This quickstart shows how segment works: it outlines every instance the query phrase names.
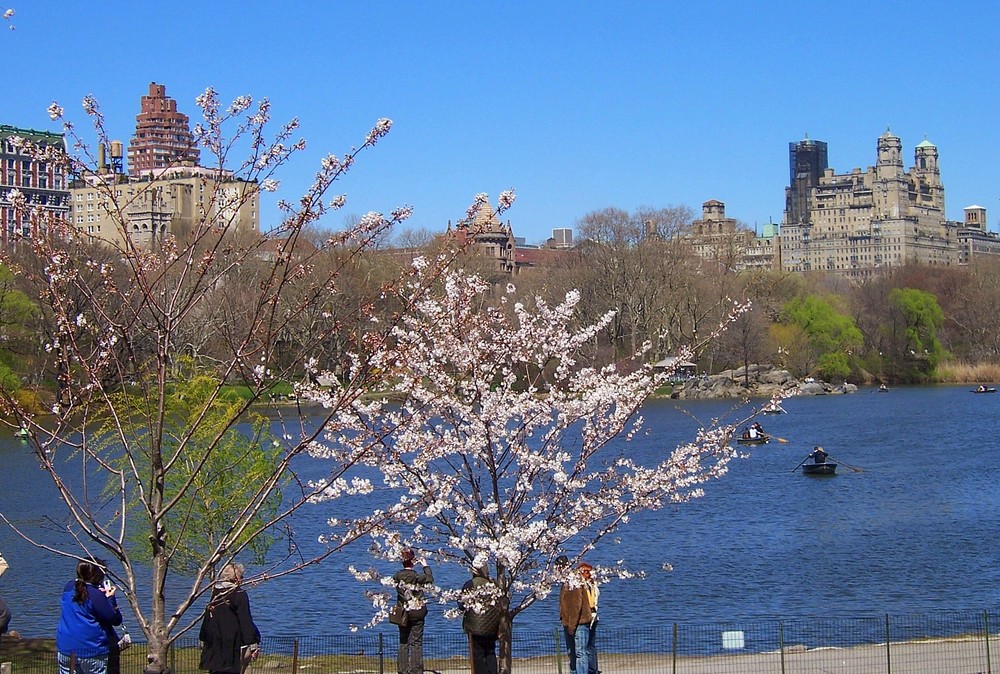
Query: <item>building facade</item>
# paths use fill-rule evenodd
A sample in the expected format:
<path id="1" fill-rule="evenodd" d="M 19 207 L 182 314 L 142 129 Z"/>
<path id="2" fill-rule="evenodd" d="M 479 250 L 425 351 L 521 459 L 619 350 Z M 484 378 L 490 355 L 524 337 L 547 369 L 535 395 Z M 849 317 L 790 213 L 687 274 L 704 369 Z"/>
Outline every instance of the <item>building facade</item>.
<path id="1" fill-rule="evenodd" d="M 44 158 L 48 151 L 60 156 L 66 153 L 65 140 L 62 134 L 0 125 L 0 223 L 4 224 L 0 232 L 0 242 L 6 245 L 22 237 L 36 236 L 52 219 L 62 219 L 69 210 L 69 196 L 64 164 L 55 158 Z M 27 208 L 16 213 L 12 199 L 16 191 L 23 195 Z"/>
<path id="2" fill-rule="evenodd" d="M 176 101 L 166 95 L 164 86 L 151 81 L 147 95 L 141 97 L 140 112 L 136 117 L 136 128 L 128 148 L 129 175 L 140 177 L 180 165 L 198 166 L 200 153 L 190 128 L 188 116 L 178 111 Z"/>
<path id="3" fill-rule="evenodd" d="M 993 259 L 1000 257 L 1000 236 L 995 232 L 988 231 L 987 216 L 986 208 L 978 205 L 972 205 L 964 209 L 964 222 L 959 224 L 957 233 L 958 263 L 965 265 L 970 263 L 977 258 L 989 257 Z"/>
<path id="4" fill-rule="evenodd" d="M 516 242 L 510 223 L 502 223 L 493 209 L 488 205 L 484 205 L 479 208 L 471 222 L 461 222 L 453 230 L 451 222 L 448 223 L 447 235 L 454 238 L 460 244 L 466 244 L 471 238 L 473 250 L 482 257 L 493 272 L 508 275 L 514 273 L 517 259 Z"/>
<path id="5" fill-rule="evenodd" d="M 790 184 L 786 189 L 786 207 L 780 235 L 782 269 L 789 271 L 829 271 L 853 277 L 867 276 L 882 268 L 913 262 L 941 266 L 958 264 L 957 227 L 947 221 L 945 214 L 945 190 L 941 181 L 937 147 L 925 139 L 915 147 L 913 167 L 904 171 L 901 140 L 887 131 L 877 139 L 877 163 L 863 171 L 857 167 L 847 174 L 837 174 L 826 165 L 826 143 L 807 139 L 793 145 L 790 151 Z"/>
<path id="6" fill-rule="evenodd" d="M 205 221 L 224 231 L 259 231 L 259 189 L 257 184 L 234 178 L 231 173 L 214 169 L 185 166 L 158 172 L 155 179 L 150 173 L 142 177 L 126 176 L 107 170 L 73 183 L 70 189 L 70 210 L 68 216 L 74 226 L 93 240 L 120 246 L 127 237 L 136 245 L 146 248 L 154 247 L 168 235 L 182 239 Z"/>
<path id="7" fill-rule="evenodd" d="M 710 200 L 702 203 L 702 218 L 692 221 L 687 237 L 695 253 L 699 258 L 722 265 L 733 271 L 740 271 L 750 269 L 775 269 L 777 260 L 777 236 L 773 225 L 769 230 L 765 229 L 764 236 L 757 236 L 755 232 L 740 226 L 736 219 L 727 217 L 724 203 L 717 200 Z"/>

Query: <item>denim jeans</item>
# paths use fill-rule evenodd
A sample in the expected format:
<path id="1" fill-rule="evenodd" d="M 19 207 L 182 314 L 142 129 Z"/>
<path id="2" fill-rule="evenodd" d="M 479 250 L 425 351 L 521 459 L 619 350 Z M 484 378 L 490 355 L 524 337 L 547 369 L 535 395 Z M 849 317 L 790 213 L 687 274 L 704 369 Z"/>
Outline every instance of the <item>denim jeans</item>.
<path id="1" fill-rule="evenodd" d="M 92 657 L 73 657 L 75 670 L 72 674 L 107 674 L 108 662 L 108 655 Z M 71 662 L 71 655 L 60 653 L 57 654 L 57 659 L 59 674 L 71 674 L 70 666 Z"/>
<path id="2" fill-rule="evenodd" d="M 598 665 L 596 642 L 596 636 L 598 621 L 596 617 L 589 627 L 589 632 L 587 644 L 588 660 L 588 674 L 599 674 L 600 671 Z"/>
<path id="3" fill-rule="evenodd" d="M 569 654 L 569 662 L 571 674 L 589 674 L 590 670 L 588 643 L 590 639 L 591 629 L 590 624 L 581 624 L 576 627 L 575 633 L 571 635 L 568 630 L 564 628 L 567 649 Z"/>

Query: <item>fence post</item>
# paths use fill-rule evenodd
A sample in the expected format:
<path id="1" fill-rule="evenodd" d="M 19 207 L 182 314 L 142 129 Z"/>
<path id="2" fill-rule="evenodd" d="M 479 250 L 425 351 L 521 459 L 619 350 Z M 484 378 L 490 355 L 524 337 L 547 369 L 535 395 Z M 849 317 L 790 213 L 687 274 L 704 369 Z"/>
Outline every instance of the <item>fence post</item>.
<path id="1" fill-rule="evenodd" d="M 385 672 L 384 663 L 385 659 L 384 648 L 384 636 L 382 632 L 379 632 L 378 637 L 378 648 L 379 674 L 384 674 Z"/>
<path id="2" fill-rule="evenodd" d="M 984 610 L 984 630 L 987 666 L 987 674 L 992 674 L 992 669 L 990 649 L 990 634 L 989 625 L 988 610 Z"/>
<path id="3" fill-rule="evenodd" d="M 782 674 L 785 674 L 785 647 L 783 633 L 783 621 L 779 621 L 779 646 L 780 652 L 781 670 Z"/>
<path id="4" fill-rule="evenodd" d="M 677 674 L 678 658 L 678 624 L 673 622 L 672 637 L 672 673 Z"/>
<path id="5" fill-rule="evenodd" d="M 291 674 L 297 674 L 297 670 L 299 657 L 299 639 L 296 637 L 293 641 L 293 650 L 292 659 Z"/>
<path id="6" fill-rule="evenodd" d="M 885 628 L 886 650 L 886 670 L 887 674 L 891 674 L 891 658 L 890 635 L 890 618 L 888 612 L 885 615 Z"/>
<path id="7" fill-rule="evenodd" d="M 171 672 L 177 672 L 176 661 L 176 653 L 175 642 L 171 642 L 168 648 L 168 653 L 169 667 Z M 71 672 L 74 670 L 70 670 Z"/>
<path id="8" fill-rule="evenodd" d="M 553 633 L 556 647 L 556 668 L 557 674 L 562 674 L 562 659 L 560 635 L 560 628 L 555 628 Z"/>

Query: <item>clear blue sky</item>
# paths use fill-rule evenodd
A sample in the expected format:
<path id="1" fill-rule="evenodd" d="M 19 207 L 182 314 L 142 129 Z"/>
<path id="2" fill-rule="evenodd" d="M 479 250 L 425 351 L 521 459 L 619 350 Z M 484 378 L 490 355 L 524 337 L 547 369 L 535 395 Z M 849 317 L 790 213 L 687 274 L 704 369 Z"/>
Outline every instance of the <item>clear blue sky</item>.
<path id="1" fill-rule="evenodd" d="M 360 144 L 376 118 L 392 118 L 393 132 L 361 160 L 339 190 L 349 195 L 344 215 L 414 206 L 410 226 L 439 231 L 462 215 L 476 193 L 517 189 L 518 201 L 508 215 L 516 234 L 536 243 L 596 208 L 687 205 L 699 213 L 703 200 L 724 200 L 728 215 L 752 225 L 781 220 L 788 174 L 788 144 L 805 136 L 829 142 L 829 163 L 839 172 L 874 164 L 876 138 L 888 127 L 902 139 L 907 168 L 912 163 L 913 147 L 926 137 L 938 146 L 949 218 L 960 219 L 965 205 L 985 205 L 991 224 L 1000 218 L 998 2 L 976 2 L 679 2 L 420 2 L 298 2 L 1 0 L 16 11 L 13 30 L 0 30 L 0 56 L 6 67 L 0 123 L 58 131 L 45 110 L 56 99 L 77 123 L 85 122 L 79 103 L 85 94 L 97 96 L 114 135 L 127 142 L 149 81 L 161 82 L 186 114 L 196 117 L 195 96 L 212 85 L 226 102 L 241 94 L 271 98 L 276 121 L 297 116 L 310 149 L 282 176 L 282 197 L 293 201 L 312 177 L 321 156 Z M 277 210 L 264 208 L 265 221 Z"/>

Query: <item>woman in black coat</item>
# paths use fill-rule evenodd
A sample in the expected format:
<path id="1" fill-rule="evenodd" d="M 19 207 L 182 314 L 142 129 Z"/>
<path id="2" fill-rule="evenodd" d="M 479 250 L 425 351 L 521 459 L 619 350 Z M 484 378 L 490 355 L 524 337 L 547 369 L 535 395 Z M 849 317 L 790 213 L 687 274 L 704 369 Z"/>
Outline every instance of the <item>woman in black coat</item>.
<path id="1" fill-rule="evenodd" d="M 241 674 L 250 663 L 259 653 L 260 632 L 253 622 L 248 595 L 239 586 L 243 576 L 243 565 L 229 563 L 222 571 L 213 589 L 212 598 L 207 606 L 199 635 L 202 645 L 200 669 L 219 674 Z"/>

